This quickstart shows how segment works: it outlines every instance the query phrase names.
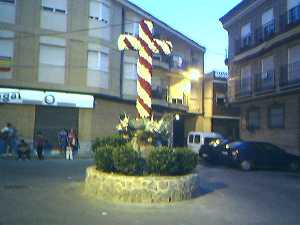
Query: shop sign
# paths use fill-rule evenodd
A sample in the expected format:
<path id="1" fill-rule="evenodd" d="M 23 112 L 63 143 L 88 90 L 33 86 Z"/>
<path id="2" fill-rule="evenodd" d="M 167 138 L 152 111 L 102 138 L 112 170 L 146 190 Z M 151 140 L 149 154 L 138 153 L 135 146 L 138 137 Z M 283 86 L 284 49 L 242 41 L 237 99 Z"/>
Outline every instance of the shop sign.
<path id="1" fill-rule="evenodd" d="M 91 95 L 86 95 L 70 93 L 56 92 L 41 91 L 31 90 L 16 89 L 4 88 L 0 88 L 0 103 L 5 104 L 21 104 L 42 105 L 66 107 L 87 108 L 94 108 L 94 97 Z"/>

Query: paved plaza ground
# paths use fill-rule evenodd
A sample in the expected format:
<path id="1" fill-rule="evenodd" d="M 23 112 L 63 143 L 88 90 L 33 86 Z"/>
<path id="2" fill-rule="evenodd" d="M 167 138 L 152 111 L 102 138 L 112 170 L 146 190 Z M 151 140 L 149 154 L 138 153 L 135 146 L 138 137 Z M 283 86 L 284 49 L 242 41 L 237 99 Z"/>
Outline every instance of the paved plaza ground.
<path id="1" fill-rule="evenodd" d="M 258 171 L 246 172 L 220 167 L 199 166 L 197 170 L 201 178 L 201 184 L 199 188 L 201 195 L 194 200 L 167 205 L 141 205 L 113 204 L 90 198 L 83 194 L 83 185 L 85 174 L 85 168 L 93 163 L 91 160 L 70 161 L 58 160 L 34 161 L 26 161 L 0 160 L 0 225 L 12 225 L 16 224 L 25 225 L 75 225 L 79 224 L 94 225 L 206 225 L 300 225 L 300 174 L 276 171 Z"/>

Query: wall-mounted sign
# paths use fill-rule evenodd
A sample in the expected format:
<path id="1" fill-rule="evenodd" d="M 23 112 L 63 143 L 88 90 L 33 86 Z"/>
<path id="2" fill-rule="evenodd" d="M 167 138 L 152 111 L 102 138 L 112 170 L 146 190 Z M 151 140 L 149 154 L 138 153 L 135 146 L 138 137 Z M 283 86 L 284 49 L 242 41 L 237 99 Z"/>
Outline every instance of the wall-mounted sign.
<path id="1" fill-rule="evenodd" d="M 94 97 L 90 95 L 75 94 L 71 93 L 56 92 L 40 91 L 30 90 L 16 89 L 4 88 L 0 88 L 0 103 L 13 104 L 24 104 L 41 105 L 56 106 L 65 107 L 88 108 L 94 108 Z"/>

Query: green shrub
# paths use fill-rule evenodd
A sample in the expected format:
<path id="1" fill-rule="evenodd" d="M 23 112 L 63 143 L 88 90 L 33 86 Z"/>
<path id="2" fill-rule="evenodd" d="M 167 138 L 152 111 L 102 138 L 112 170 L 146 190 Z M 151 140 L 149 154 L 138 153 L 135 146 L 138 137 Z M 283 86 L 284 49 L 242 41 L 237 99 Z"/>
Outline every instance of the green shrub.
<path id="1" fill-rule="evenodd" d="M 114 172 L 115 168 L 114 167 L 113 156 L 113 152 L 115 148 L 111 146 L 105 145 L 107 146 L 99 146 L 94 150 L 95 154 L 95 160 L 97 169 L 106 172 Z"/>
<path id="2" fill-rule="evenodd" d="M 151 152 L 148 158 L 148 172 L 150 173 L 162 175 L 170 175 L 174 173 L 175 169 L 175 165 L 174 163 L 176 160 L 173 150 L 173 149 L 165 147 L 160 147 L 162 148 L 157 148 Z"/>
<path id="3" fill-rule="evenodd" d="M 106 146 L 119 147 L 126 144 L 129 141 L 125 139 L 121 136 L 122 135 L 116 134 L 110 136 L 102 138 L 97 138 L 95 142 L 93 143 L 92 148 L 93 152 L 95 152 L 98 147 L 102 146 Z"/>
<path id="4" fill-rule="evenodd" d="M 176 174 L 178 175 L 187 174 L 193 171 L 197 165 L 199 160 L 198 155 L 191 150 L 187 148 L 176 148 L 174 150 L 176 157 L 176 166 L 177 164 L 176 170 Z"/>
<path id="5" fill-rule="evenodd" d="M 139 153 L 133 149 L 133 147 L 129 144 L 122 146 L 119 148 L 115 148 L 113 152 L 113 160 L 115 171 L 123 174 L 130 175 L 139 175 L 143 174 L 144 168 L 144 161 Z"/>
<path id="6" fill-rule="evenodd" d="M 186 148 L 179 148 L 173 149 L 165 147 L 161 147 L 163 148 L 158 148 L 151 152 L 148 159 L 148 169 L 149 173 L 161 175 L 181 175 L 190 173 L 197 166 L 198 160 L 198 155 L 194 153 L 190 150 Z"/>

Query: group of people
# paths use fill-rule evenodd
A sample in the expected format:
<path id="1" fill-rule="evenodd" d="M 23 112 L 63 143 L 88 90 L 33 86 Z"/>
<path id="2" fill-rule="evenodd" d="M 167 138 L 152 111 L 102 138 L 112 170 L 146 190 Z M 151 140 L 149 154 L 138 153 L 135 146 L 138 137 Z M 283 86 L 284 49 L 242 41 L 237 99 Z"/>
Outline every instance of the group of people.
<path id="1" fill-rule="evenodd" d="M 19 159 L 31 159 L 31 148 L 29 144 L 23 139 L 19 139 L 17 134 L 17 130 L 11 123 L 7 123 L 1 130 L 0 135 L 0 140 L 3 144 L 2 149 L 6 155 L 11 156 L 16 153 Z M 78 136 L 75 129 L 66 130 L 68 129 L 62 129 L 58 134 L 58 141 L 60 149 L 64 154 L 66 159 L 73 160 L 77 155 L 78 151 L 80 147 L 78 139 Z M 44 150 L 46 147 L 47 143 L 46 139 L 40 130 L 35 136 L 33 146 L 36 150 L 39 161 L 44 159 Z"/>
<path id="2" fill-rule="evenodd" d="M 72 160 L 77 156 L 79 148 L 80 148 L 78 137 L 77 133 L 76 133 L 75 129 L 70 129 L 69 131 L 66 129 L 62 129 L 58 134 L 58 140 L 61 151 L 63 151 L 67 160 Z"/>

